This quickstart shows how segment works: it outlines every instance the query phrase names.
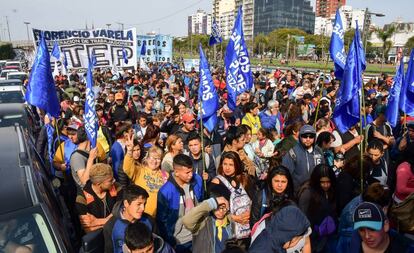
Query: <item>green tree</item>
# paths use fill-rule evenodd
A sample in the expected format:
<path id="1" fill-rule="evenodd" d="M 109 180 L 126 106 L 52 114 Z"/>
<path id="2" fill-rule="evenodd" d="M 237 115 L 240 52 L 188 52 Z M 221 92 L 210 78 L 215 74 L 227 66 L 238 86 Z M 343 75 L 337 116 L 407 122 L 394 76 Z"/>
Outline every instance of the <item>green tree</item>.
<path id="1" fill-rule="evenodd" d="M 413 36 L 409 38 L 405 45 L 405 48 L 409 50 L 410 52 L 414 47 L 414 36 Z"/>
<path id="2" fill-rule="evenodd" d="M 294 49 L 291 44 L 297 44 L 295 39 L 292 38 L 292 36 L 305 36 L 308 34 L 304 31 L 299 29 L 281 28 L 282 29 L 278 29 L 274 30 L 268 34 L 269 42 L 269 48 L 271 48 L 271 51 L 275 51 L 276 57 L 279 55 L 286 55 L 286 49 L 288 40 L 288 36 L 290 38 L 289 41 L 289 55 L 293 55 Z"/>
<path id="3" fill-rule="evenodd" d="M 389 40 L 395 32 L 395 28 L 396 27 L 392 26 L 387 29 L 377 29 L 376 32 L 379 38 L 382 42 L 382 62 L 385 62 L 385 58 L 388 58 L 388 54 L 393 45 L 392 41 Z"/>
<path id="4" fill-rule="evenodd" d="M 256 36 L 255 35 L 254 42 L 254 53 L 257 54 L 262 54 L 268 50 L 269 41 L 269 37 L 264 35 L 265 34 L 261 33 Z"/>
<path id="5" fill-rule="evenodd" d="M 4 43 L 6 44 L 0 44 L 0 60 L 13 59 L 15 57 L 15 53 L 13 49 L 12 44 L 8 43 Z"/>

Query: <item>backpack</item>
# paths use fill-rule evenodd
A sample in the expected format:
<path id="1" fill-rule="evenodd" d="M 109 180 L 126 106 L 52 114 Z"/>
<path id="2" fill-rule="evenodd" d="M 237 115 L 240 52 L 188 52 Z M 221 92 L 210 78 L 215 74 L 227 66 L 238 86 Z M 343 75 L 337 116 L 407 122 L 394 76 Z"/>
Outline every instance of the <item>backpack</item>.
<path id="1" fill-rule="evenodd" d="M 398 204 L 393 204 L 390 209 L 390 218 L 397 224 L 397 228 L 398 232 L 403 233 L 414 233 L 414 193 L 411 193 L 405 200 Z"/>
<path id="2" fill-rule="evenodd" d="M 229 189 L 230 193 L 230 210 L 231 214 L 238 215 L 250 210 L 251 205 L 251 201 L 244 188 L 241 186 L 236 190 L 227 179 L 220 175 L 216 177 Z M 244 224 L 235 223 L 234 235 L 237 239 L 246 238 L 250 236 L 250 226 L 248 223 L 243 225 Z"/>
<path id="3" fill-rule="evenodd" d="M 317 225 L 314 226 L 314 231 L 317 231 L 319 235 L 321 237 L 330 235 L 336 232 L 336 225 L 334 220 L 331 216 L 327 216 L 322 220 L 321 224 Z"/>

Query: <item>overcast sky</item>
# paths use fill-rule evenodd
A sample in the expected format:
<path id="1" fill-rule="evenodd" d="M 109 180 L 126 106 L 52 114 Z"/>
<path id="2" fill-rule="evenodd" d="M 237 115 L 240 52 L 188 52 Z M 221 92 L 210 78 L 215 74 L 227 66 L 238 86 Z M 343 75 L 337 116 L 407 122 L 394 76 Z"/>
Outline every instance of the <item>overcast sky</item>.
<path id="1" fill-rule="evenodd" d="M 118 1 L 110 0 L 15 0 L 2 0 L 0 11 L 0 40 L 8 40 L 8 35 L 6 29 L 6 15 L 8 18 L 12 40 L 25 40 L 27 36 L 25 22 L 30 22 L 29 28 L 35 28 L 53 30 L 76 29 L 85 28 L 86 23 L 90 29 L 93 23 L 95 28 L 107 28 L 106 24 L 111 24 L 112 28 L 120 28 L 119 23 L 124 23 L 125 28 L 130 27 L 136 27 L 139 34 L 153 31 L 176 36 L 185 36 L 187 32 L 187 17 L 192 14 L 198 9 L 202 9 L 211 12 L 212 6 L 212 0 L 122 0 Z M 346 5 L 351 5 L 356 8 L 364 8 L 368 7 L 370 11 L 384 13 L 386 17 L 378 18 L 374 17 L 373 22 L 380 25 L 394 21 L 400 16 L 404 22 L 414 22 L 412 14 L 414 7 L 414 0 L 348 0 Z M 316 0 L 310 0 L 314 7 Z"/>

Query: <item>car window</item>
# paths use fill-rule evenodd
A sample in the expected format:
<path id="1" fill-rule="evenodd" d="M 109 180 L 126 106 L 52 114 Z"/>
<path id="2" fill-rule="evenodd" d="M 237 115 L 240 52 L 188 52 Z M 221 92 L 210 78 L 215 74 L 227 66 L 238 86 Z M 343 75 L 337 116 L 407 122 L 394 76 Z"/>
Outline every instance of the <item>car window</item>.
<path id="1" fill-rule="evenodd" d="M 0 82 L 0 86 L 20 86 L 23 84 L 19 81 L 9 81 L 5 82 Z M 14 75 L 13 78 L 10 77 L 10 74 L 9 77 L 8 75 L 9 79 L 17 79 Z"/>
<path id="2" fill-rule="evenodd" d="M 34 253 L 48 252 L 53 253 L 57 253 L 57 247 L 50 229 L 44 216 L 39 212 L 37 208 L 31 208 L 25 210 L 16 212 L 11 214 L 7 214 L 7 216 L 0 216 L 0 228 L 4 231 L 5 239 L 18 245 L 24 247 L 30 247 Z"/>
<path id="3" fill-rule="evenodd" d="M 21 91 L 8 91 L 6 92 L 0 92 L 0 103 L 24 103 L 25 101 L 23 95 Z"/>

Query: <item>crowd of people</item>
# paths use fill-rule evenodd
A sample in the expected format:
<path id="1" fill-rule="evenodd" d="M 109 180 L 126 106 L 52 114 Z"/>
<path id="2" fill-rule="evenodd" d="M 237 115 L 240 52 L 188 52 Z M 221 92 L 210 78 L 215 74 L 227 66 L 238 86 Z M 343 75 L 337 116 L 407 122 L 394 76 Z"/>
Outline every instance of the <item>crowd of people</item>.
<path id="1" fill-rule="evenodd" d="M 220 99 L 218 122 L 212 131 L 203 128 L 198 119 L 199 103 L 198 99 L 199 75 L 195 70 L 187 72 L 172 66 L 153 64 L 150 72 L 139 69 L 113 73 L 109 70 L 94 69 L 94 88 L 99 128 L 97 145 L 93 149 L 84 128 L 85 76 L 73 70 L 68 76 L 61 75 L 55 76 L 56 90 L 60 103 L 60 118 L 52 119 L 39 112 L 43 126 L 37 138 L 37 149 L 46 162 L 51 157 L 53 161 L 50 171 L 60 182 L 60 190 L 69 209 L 78 237 L 96 231 L 103 231 L 105 252 L 209 252 L 413 252 L 414 222 L 414 179 L 414 118 L 402 116 L 397 128 L 393 128 L 388 124 L 385 115 L 388 94 L 393 80 L 385 74 L 364 84 L 366 92 L 362 135 L 359 123 L 344 133 L 338 131 L 332 119 L 336 94 L 340 85 L 332 70 L 329 74 L 299 71 L 295 69 L 254 72 L 254 89 L 237 96 L 237 109 L 231 111 L 227 106 L 227 95 L 224 69 L 218 67 L 212 69 L 212 78 Z M 48 151 L 46 124 L 52 124 L 58 130 L 55 134 L 50 155 Z"/>

